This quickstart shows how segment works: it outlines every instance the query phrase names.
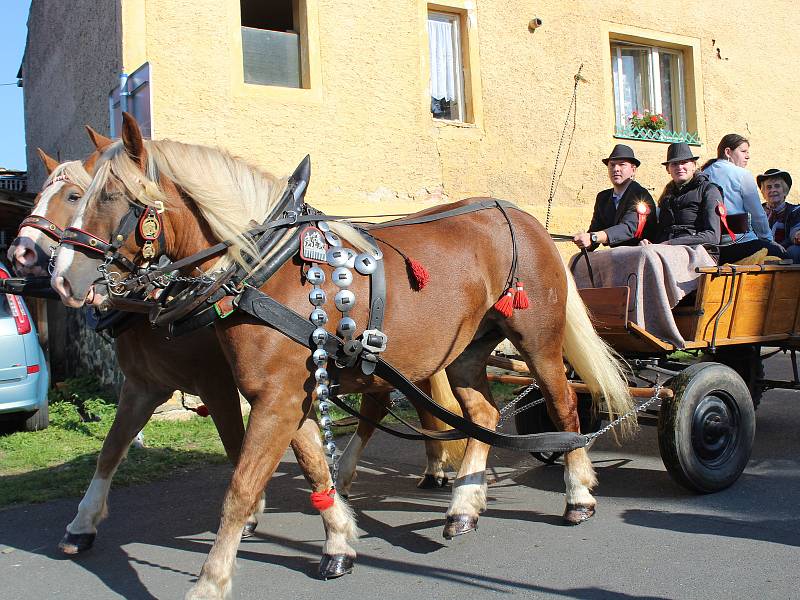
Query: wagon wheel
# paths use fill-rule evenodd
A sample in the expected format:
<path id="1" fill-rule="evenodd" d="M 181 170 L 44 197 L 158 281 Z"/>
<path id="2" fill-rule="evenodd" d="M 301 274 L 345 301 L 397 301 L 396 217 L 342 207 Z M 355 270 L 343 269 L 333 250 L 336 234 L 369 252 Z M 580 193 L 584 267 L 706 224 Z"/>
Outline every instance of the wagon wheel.
<path id="1" fill-rule="evenodd" d="M 541 403 L 514 416 L 518 434 L 528 434 L 557 431 L 547 412 L 545 403 Z M 591 395 L 583 394 L 578 394 L 578 407 L 582 433 L 591 433 L 597 431 L 600 427 L 601 422 L 599 417 L 592 409 Z M 549 465 L 556 464 L 563 454 L 562 452 L 530 452 L 532 456 L 543 463 Z M 541 398 L 541 392 L 537 389 L 529 393 L 523 406 Z"/>
<path id="2" fill-rule="evenodd" d="M 737 480 L 749 460 L 755 432 L 755 417 L 753 404 L 746 384 L 734 370 L 720 363 L 705 362 L 692 365 L 673 378 L 670 385 L 675 397 L 662 400 L 658 424 L 658 435 L 660 454 L 669 474 L 676 482 L 690 490 L 702 493 L 709 493 L 727 488 Z"/>

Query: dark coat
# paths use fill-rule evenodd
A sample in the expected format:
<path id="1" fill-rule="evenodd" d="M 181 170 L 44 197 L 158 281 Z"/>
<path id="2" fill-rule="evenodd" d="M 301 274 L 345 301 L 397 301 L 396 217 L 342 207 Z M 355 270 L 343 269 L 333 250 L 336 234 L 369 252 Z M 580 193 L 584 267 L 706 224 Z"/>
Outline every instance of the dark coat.
<path id="1" fill-rule="evenodd" d="M 771 214 L 767 209 L 767 203 L 761 204 L 767 215 L 770 228 L 773 234 L 774 240 L 785 248 L 788 248 L 793 243 L 789 233 L 800 224 L 800 212 L 797 205 L 785 202 L 785 207 L 781 214 L 777 216 Z"/>
<path id="2" fill-rule="evenodd" d="M 588 231 L 592 232 L 605 231 L 608 236 L 608 245 L 612 247 L 626 245 L 637 245 L 639 241 L 634 235 L 638 227 L 639 218 L 636 209 L 637 204 L 641 201 L 646 202 L 651 210 L 647 218 L 642 237 L 653 241 L 657 228 L 657 219 L 655 202 L 649 192 L 636 181 L 631 181 L 622 196 L 616 209 L 612 199 L 613 189 L 608 189 L 599 193 L 596 198 L 592 220 Z"/>
<path id="3" fill-rule="evenodd" d="M 717 207 L 722 201 L 722 195 L 719 187 L 712 183 L 704 173 L 698 172 L 693 179 L 679 188 L 673 181 L 669 183 L 659 199 L 658 242 L 675 245 L 720 244 L 721 226 Z"/>

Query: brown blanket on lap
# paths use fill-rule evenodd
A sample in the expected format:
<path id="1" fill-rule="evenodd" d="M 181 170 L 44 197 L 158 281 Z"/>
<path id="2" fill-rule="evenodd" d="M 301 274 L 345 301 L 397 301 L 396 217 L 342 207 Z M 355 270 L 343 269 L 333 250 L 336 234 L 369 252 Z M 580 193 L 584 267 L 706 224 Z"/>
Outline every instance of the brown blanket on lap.
<path id="1" fill-rule="evenodd" d="M 612 287 L 629 286 L 631 290 L 627 319 L 644 328 L 650 333 L 682 349 L 685 343 L 674 320 L 671 310 L 684 296 L 697 289 L 699 274 L 695 272 L 696 267 L 714 266 L 715 262 L 702 246 L 688 246 L 651 244 L 647 246 L 619 247 L 606 251 L 588 253 L 596 287 Z M 570 259 L 570 267 L 573 271 L 578 289 L 592 287 L 585 262 L 579 253 Z"/>

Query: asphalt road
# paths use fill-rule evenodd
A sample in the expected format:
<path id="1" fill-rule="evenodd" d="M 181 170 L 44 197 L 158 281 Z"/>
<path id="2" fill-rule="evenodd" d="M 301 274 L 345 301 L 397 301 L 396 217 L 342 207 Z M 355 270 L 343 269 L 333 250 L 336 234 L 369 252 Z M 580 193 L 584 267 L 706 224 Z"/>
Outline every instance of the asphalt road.
<path id="1" fill-rule="evenodd" d="M 660 460 L 654 428 L 644 428 L 636 438 L 617 448 L 609 439 L 596 444 L 591 453 L 599 478 L 597 517 L 576 528 L 562 527 L 563 493 L 562 469 L 540 465 L 531 457 L 500 451 L 491 452 L 490 508 L 480 519 L 478 531 L 447 542 L 441 537 L 447 492 L 422 492 L 413 487 L 424 460 L 423 446 L 377 434 L 367 452 L 352 498 L 360 526 L 359 556 L 354 574 L 326 583 L 315 578 L 323 537 L 321 521 L 309 504 L 305 483 L 291 455 L 287 454 L 268 490 L 268 507 L 255 537 L 241 543 L 233 597 L 238 599 L 403 598 L 522 598 L 663 599 L 800 598 L 797 571 L 800 560 L 800 523 L 797 500 L 800 489 L 800 394 L 772 390 L 759 408 L 755 447 L 748 469 L 732 488 L 702 497 L 685 491 L 670 480 Z M 94 549 L 75 559 L 62 558 L 56 548 L 65 526 L 74 516 L 77 498 L 0 511 L 0 598 L 154 599 L 181 598 L 197 575 L 214 536 L 220 504 L 231 469 L 213 466 L 205 471 L 186 473 L 168 481 L 112 491 L 109 518 L 101 525 Z M 777 356 L 767 363 L 768 375 L 786 374 L 789 361 Z"/>

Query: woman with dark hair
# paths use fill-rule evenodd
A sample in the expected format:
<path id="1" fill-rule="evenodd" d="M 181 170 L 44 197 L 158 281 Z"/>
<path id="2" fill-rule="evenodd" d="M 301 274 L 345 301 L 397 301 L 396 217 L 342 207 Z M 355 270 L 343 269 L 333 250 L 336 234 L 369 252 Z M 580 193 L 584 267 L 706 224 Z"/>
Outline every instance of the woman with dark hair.
<path id="1" fill-rule="evenodd" d="M 749 141 L 739 134 L 726 134 L 717 147 L 717 158 L 709 161 L 703 166 L 703 171 L 713 183 L 721 188 L 724 204 L 720 213 L 722 220 L 722 233 L 719 262 L 724 263 L 737 262 L 766 248 L 769 256 L 785 257 L 785 250 L 778 244 L 774 243 L 768 220 L 761 206 L 760 194 L 754 178 L 745 168 L 749 160 Z"/>

